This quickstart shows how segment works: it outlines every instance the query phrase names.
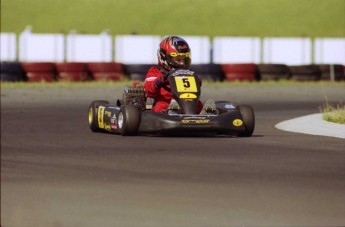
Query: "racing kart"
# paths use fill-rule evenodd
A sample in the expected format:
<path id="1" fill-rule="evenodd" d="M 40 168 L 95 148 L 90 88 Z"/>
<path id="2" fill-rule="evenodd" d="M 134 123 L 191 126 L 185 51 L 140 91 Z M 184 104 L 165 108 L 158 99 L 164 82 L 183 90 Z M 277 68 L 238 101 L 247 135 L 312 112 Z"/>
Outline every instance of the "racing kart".
<path id="1" fill-rule="evenodd" d="M 143 85 L 134 81 L 132 86 L 125 86 L 122 99 L 116 100 L 116 103 L 112 104 L 104 100 L 93 101 L 89 107 L 88 116 L 89 128 L 94 132 L 107 132 L 119 134 L 126 136 L 134 136 L 140 134 L 183 134 L 187 135 L 205 133 L 219 134 L 246 137 L 251 136 L 254 130 L 255 124 L 255 119 L 254 112 L 251 106 L 245 105 L 236 105 L 227 101 L 215 101 L 215 108 L 198 112 L 198 100 L 200 99 L 201 87 L 200 81 L 193 71 L 179 69 L 168 74 L 166 79 L 168 82 L 163 88 L 171 91 L 174 102 L 178 104 L 174 109 L 168 108 L 167 112 L 154 112 L 151 110 L 155 100 L 146 97 Z"/>

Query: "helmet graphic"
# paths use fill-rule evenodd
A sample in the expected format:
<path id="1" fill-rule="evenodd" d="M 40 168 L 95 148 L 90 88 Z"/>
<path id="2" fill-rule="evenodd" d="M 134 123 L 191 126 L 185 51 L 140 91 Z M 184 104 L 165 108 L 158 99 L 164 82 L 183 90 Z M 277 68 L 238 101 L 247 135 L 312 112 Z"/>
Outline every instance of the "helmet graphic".
<path id="1" fill-rule="evenodd" d="M 158 53 L 158 64 L 168 71 L 172 70 L 173 69 L 189 69 L 189 68 L 191 64 L 191 51 L 188 44 L 185 40 L 180 37 L 176 36 L 168 36 L 162 40 L 159 46 Z"/>

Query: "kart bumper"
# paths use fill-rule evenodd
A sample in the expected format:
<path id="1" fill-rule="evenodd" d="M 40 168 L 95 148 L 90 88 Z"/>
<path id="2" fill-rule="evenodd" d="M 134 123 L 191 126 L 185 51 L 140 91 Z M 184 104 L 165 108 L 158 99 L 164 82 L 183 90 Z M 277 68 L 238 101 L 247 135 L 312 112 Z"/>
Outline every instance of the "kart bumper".
<path id="1" fill-rule="evenodd" d="M 237 135 L 243 133 L 245 130 L 245 126 L 243 122 L 242 116 L 238 110 L 234 110 L 218 115 L 169 115 L 160 113 L 156 113 L 151 111 L 146 111 L 142 112 L 140 125 L 139 129 L 139 133 L 145 133 L 184 134 L 216 133 L 217 134 L 230 134 Z"/>

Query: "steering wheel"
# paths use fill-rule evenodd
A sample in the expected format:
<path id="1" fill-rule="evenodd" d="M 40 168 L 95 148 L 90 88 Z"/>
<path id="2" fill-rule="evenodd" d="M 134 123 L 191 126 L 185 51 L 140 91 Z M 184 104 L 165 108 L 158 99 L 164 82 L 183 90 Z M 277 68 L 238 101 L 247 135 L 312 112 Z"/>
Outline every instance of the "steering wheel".
<path id="1" fill-rule="evenodd" d="M 169 92 L 171 92 L 171 88 L 167 86 L 170 85 L 168 81 L 168 77 L 174 73 L 174 72 L 178 70 L 176 69 L 174 69 L 168 72 L 169 73 L 164 74 L 164 81 L 166 81 L 162 87 L 164 89 Z"/>

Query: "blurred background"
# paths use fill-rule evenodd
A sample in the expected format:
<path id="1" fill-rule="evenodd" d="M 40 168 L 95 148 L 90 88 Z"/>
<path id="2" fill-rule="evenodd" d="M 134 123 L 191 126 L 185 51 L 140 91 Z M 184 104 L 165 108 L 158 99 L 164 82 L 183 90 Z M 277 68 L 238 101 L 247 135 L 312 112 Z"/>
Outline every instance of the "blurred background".
<path id="1" fill-rule="evenodd" d="M 105 29 L 109 29 L 110 34 L 115 35 L 132 33 L 163 36 L 169 34 L 212 36 L 255 36 L 264 37 L 268 36 L 299 37 L 345 37 L 345 0 L 226 0 L 215 0 L 211 2 L 207 0 L 144 0 L 75 0 L 71 1 L 65 0 L 1 0 L 1 32 L 13 32 L 19 35 L 27 25 L 31 25 L 36 33 L 60 33 L 67 34 L 72 30 L 87 34 L 99 34 Z"/>
<path id="2" fill-rule="evenodd" d="M 102 79 L 111 79 L 116 80 L 128 77 L 132 79 L 143 79 L 143 74 L 151 64 L 156 64 L 156 53 L 159 41 L 166 35 L 178 35 L 184 37 L 191 45 L 194 69 L 202 74 L 206 78 L 214 80 L 250 80 L 273 79 L 308 79 L 316 80 L 323 79 L 344 80 L 345 50 L 345 0 L 215 0 L 211 2 L 207 0 L 144 0 L 29 0 L 1 0 L 1 43 L 2 81 L 9 76 L 2 76 L 7 72 L 8 62 L 19 64 L 26 75 L 21 78 L 28 80 L 50 80 L 63 79 L 62 68 L 66 71 L 85 71 L 88 75 L 71 77 L 65 73 L 65 80 L 80 80 L 95 79 L 94 70 L 102 71 L 117 71 L 125 76 L 114 76 L 97 75 Z M 54 70 L 54 76 L 32 78 L 26 74 L 36 65 L 26 66 L 22 63 L 46 63 L 37 67 L 41 69 L 46 67 L 48 71 Z M 108 62 L 106 70 L 104 65 L 89 66 L 89 63 L 104 63 Z M 237 64 L 234 66 L 222 66 L 226 64 Z M 123 64 L 114 66 L 108 63 Z M 242 77 L 241 73 L 251 74 Z M 62 65 L 73 62 L 77 64 Z M 47 63 L 55 64 L 48 67 Z"/>

